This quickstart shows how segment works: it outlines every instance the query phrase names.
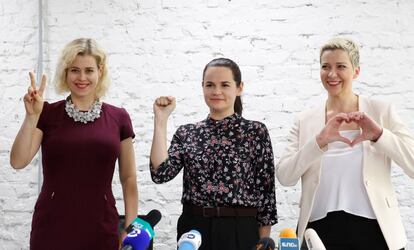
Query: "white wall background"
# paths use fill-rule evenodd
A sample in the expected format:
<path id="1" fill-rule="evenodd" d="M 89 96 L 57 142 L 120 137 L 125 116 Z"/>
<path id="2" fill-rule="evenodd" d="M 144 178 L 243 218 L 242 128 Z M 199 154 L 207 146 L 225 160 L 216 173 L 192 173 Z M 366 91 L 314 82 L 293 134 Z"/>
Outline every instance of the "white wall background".
<path id="1" fill-rule="evenodd" d="M 113 82 L 105 101 L 126 108 L 131 115 L 136 135 L 135 146 L 140 200 L 139 204 L 140 214 L 157 207 L 164 215 L 157 228 L 155 249 L 165 250 L 174 249 L 176 221 L 180 213 L 181 175 L 167 184 L 155 185 L 151 181 L 148 169 L 148 159 L 152 134 L 152 104 L 155 97 L 161 95 L 175 95 L 179 102 L 169 124 L 169 138 L 179 125 L 203 119 L 207 114 L 200 85 L 202 69 L 207 62 L 216 57 L 223 56 L 234 59 L 240 65 L 245 83 L 244 101 L 246 118 L 264 122 L 269 127 L 277 162 L 286 144 L 285 138 L 296 113 L 324 99 L 325 95 L 319 79 L 318 50 L 322 43 L 334 35 L 341 35 L 352 38 L 361 45 L 361 76 L 354 86 L 358 93 L 394 102 L 404 120 L 414 132 L 414 93 L 412 68 L 414 63 L 414 2 L 410 0 L 346 0 L 342 1 L 312 0 L 279 1 L 275 0 L 236 0 L 230 1 L 220 0 L 99 0 L 75 1 L 54 0 L 43 3 L 44 27 L 44 72 L 52 79 L 60 51 L 67 42 L 79 37 L 93 37 L 108 51 Z M 28 71 L 37 68 L 38 48 L 38 0 L 0 1 L 0 249 L 27 249 L 33 208 L 37 197 L 38 157 L 24 170 L 16 171 L 9 166 L 10 147 L 24 117 L 22 98 L 29 84 Z M 408 249 L 414 248 L 414 183 L 396 167 L 393 176 L 402 215 L 409 239 Z M 277 182 L 277 196 L 280 221 L 272 230 L 272 238 L 276 237 L 281 228 L 296 226 L 300 188 L 282 188 Z M 117 175 L 113 185 L 117 198 L 118 210 L 123 213 L 121 190 Z M 54 94 L 54 86 L 48 85 L 45 98 L 52 102 L 64 97 Z"/>

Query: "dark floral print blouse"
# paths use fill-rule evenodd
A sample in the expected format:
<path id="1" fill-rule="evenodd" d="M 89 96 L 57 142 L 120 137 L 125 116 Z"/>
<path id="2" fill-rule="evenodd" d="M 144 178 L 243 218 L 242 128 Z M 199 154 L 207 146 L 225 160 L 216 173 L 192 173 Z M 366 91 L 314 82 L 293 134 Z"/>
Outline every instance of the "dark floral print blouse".
<path id="1" fill-rule="evenodd" d="M 266 126 L 260 122 L 247 120 L 236 113 L 221 120 L 215 120 L 208 118 L 195 124 L 189 124 L 179 127 L 172 140 L 168 153 L 168 159 L 155 170 L 150 163 L 152 180 L 156 183 L 164 183 L 174 178 L 184 166 L 183 181 L 183 190 L 182 203 L 193 204 L 199 206 L 223 206 L 254 207 L 258 209 L 257 219 L 260 226 L 277 224 L 277 212 L 276 208 L 274 160 L 270 137 Z"/>

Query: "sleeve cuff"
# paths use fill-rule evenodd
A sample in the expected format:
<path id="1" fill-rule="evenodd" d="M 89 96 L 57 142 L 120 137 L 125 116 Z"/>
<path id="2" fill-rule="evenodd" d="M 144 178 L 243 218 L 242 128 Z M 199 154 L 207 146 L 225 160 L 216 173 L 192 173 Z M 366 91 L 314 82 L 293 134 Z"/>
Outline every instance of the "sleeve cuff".
<path id="1" fill-rule="evenodd" d="M 326 152 L 328 148 L 326 144 L 324 147 L 320 148 L 317 142 L 316 135 L 314 138 L 314 145 L 320 153 L 322 153 Z"/>

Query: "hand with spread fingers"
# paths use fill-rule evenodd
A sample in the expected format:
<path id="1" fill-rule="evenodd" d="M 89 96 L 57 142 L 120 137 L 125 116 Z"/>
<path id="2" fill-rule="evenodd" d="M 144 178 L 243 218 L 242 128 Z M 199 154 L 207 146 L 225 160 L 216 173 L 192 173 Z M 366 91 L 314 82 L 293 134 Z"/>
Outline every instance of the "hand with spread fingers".
<path id="1" fill-rule="evenodd" d="M 41 79 L 41 83 L 38 89 L 37 88 L 36 83 L 35 76 L 33 72 L 29 72 L 31 83 L 27 93 L 24 97 L 24 102 L 27 116 L 28 115 L 38 115 L 42 112 L 43 106 L 43 93 L 45 89 L 46 83 L 46 75 L 43 74 Z"/>
<path id="2" fill-rule="evenodd" d="M 321 148 L 325 147 L 327 144 L 336 141 L 341 141 L 349 145 L 353 144 L 352 143 L 349 139 L 340 135 L 339 130 L 340 127 L 343 122 L 345 122 L 349 123 L 351 121 L 346 113 L 339 113 L 330 119 L 322 130 L 317 136 L 316 139 L 319 146 Z"/>
<path id="3" fill-rule="evenodd" d="M 172 112 L 175 108 L 176 104 L 176 101 L 174 97 L 170 96 L 161 96 L 156 99 L 153 106 L 154 111 L 154 115 L 158 118 L 168 119 L 168 118 Z"/>
<path id="4" fill-rule="evenodd" d="M 353 112 L 347 114 L 350 121 L 354 122 L 360 126 L 361 130 L 361 134 L 353 140 L 351 144 L 349 145 L 353 146 L 363 141 L 368 140 L 376 142 L 382 134 L 382 128 L 373 120 L 366 114 L 363 112 Z"/>

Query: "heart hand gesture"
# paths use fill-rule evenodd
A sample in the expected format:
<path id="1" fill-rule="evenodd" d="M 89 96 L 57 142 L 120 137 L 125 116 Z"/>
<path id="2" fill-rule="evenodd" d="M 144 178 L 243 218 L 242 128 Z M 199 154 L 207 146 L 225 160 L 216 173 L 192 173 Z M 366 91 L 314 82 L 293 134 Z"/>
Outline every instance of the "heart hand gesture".
<path id="1" fill-rule="evenodd" d="M 344 137 L 340 135 L 339 130 L 340 127 L 343 122 L 345 122 L 349 123 L 350 121 L 348 115 L 345 113 L 339 113 L 333 117 L 327 122 L 325 126 L 316 138 L 318 144 L 320 148 L 324 147 L 329 143 L 336 141 L 341 141 L 349 145 L 353 144 L 352 143 L 349 139 Z"/>
<path id="2" fill-rule="evenodd" d="M 362 112 L 354 112 L 350 113 L 340 113 L 331 118 L 326 124 L 322 131 L 317 135 L 316 139 L 320 148 L 325 147 L 329 143 L 336 141 L 341 141 L 347 144 L 351 147 L 363 141 L 367 140 L 376 141 L 381 135 L 383 130 L 378 124 L 367 115 Z M 361 134 L 352 141 L 340 135 L 339 130 L 340 127 L 343 122 L 349 123 L 354 122 L 359 126 L 361 130 Z"/>
<path id="3" fill-rule="evenodd" d="M 373 120 L 366 114 L 362 112 L 351 112 L 353 113 L 348 113 L 348 115 L 349 119 L 357 124 L 358 124 L 361 129 L 361 134 L 352 141 L 351 146 L 353 146 L 363 141 L 367 140 L 374 141 L 378 140 L 380 136 L 381 136 L 383 131 L 381 127 Z"/>

